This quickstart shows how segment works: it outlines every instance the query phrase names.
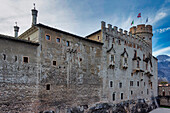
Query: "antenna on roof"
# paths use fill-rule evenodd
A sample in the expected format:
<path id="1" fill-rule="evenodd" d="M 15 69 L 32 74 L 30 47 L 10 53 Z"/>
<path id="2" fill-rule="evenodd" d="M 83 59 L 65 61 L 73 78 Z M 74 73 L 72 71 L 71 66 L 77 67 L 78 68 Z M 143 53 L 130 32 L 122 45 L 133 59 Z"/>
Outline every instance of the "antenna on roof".
<path id="1" fill-rule="evenodd" d="M 33 3 L 34 8 L 35 10 L 35 3 Z"/>
<path id="2" fill-rule="evenodd" d="M 17 22 L 15 22 L 15 23 L 17 27 Z"/>

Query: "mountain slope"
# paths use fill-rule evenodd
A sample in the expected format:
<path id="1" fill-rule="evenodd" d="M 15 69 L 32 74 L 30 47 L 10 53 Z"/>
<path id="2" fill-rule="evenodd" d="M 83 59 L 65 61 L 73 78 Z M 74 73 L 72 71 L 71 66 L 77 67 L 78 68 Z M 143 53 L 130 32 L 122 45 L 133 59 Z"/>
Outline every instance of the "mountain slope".
<path id="1" fill-rule="evenodd" d="M 158 63 L 158 75 L 159 79 L 168 79 L 166 80 L 170 81 L 170 57 L 166 55 L 159 55 L 158 57 L 157 55 Z"/>

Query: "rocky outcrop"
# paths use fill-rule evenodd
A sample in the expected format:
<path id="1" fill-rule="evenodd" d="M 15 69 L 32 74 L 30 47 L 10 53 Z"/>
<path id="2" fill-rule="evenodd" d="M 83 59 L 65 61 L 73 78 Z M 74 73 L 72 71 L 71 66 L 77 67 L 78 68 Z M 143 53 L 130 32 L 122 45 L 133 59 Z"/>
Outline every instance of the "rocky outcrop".
<path id="1" fill-rule="evenodd" d="M 145 102 L 145 100 L 144 99 L 140 99 L 138 100 L 130 100 L 126 101 L 116 104 L 100 103 L 97 104 L 92 107 L 88 108 L 87 109 L 87 105 L 86 108 L 82 106 L 70 108 L 67 111 L 67 113 L 147 113 L 151 111 L 156 108 L 157 108 L 156 104 L 153 98 L 151 103 Z"/>

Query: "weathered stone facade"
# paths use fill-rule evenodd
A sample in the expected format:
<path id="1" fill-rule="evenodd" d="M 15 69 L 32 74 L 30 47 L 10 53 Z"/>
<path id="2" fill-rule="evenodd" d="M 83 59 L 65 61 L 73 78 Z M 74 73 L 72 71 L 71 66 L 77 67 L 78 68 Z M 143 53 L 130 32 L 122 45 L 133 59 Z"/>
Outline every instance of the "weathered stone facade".
<path id="1" fill-rule="evenodd" d="M 147 112 L 154 108 L 154 102 L 152 99 L 157 96 L 157 59 L 152 56 L 152 26 L 148 25 L 141 25 L 131 28 L 129 34 L 125 30 L 123 34 L 122 29 L 117 30 L 117 27 L 112 28 L 112 25 L 105 26 L 105 22 L 101 22 L 101 29 L 86 37 L 82 37 L 63 31 L 41 24 L 33 24 L 33 26 L 18 37 L 12 37 L 0 35 L 0 69 L 0 95 L 1 93 L 0 112 L 4 113 L 8 112 L 13 113 L 17 112 L 22 113 L 42 113 L 48 111 L 58 113 L 78 113 L 89 112 L 98 113 L 99 111 L 104 112 L 114 112 L 118 111 L 135 113 L 138 108 L 142 108 L 145 106 L 146 109 L 140 109 Z M 33 20 L 37 20 L 35 16 Z"/>

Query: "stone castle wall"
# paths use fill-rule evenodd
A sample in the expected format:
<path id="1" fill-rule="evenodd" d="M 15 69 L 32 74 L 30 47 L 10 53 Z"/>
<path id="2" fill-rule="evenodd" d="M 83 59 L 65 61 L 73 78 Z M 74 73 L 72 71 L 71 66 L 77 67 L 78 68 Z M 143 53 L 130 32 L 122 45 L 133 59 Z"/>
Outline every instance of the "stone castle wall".
<path id="1" fill-rule="evenodd" d="M 0 40 L 0 91 L 0 112 L 3 113 L 12 112 L 10 113 L 19 112 L 25 112 L 34 111 L 34 105 L 35 105 L 37 101 L 38 87 L 38 81 L 37 83 L 38 78 L 37 74 L 38 70 L 37 57 L 36 58 L 37 52 L 37 45 L 33 45 L 26 43 L 8 39 L 5 39 L 1 37 Z M 29 58 L 29 63 L 24 63 L 22 58 L 26 56 Z"/>
<path id="2" fill-rule="evenodd" d="M 9 110 L 11 112 L 38 112 L 42 113 L 46 111 L 53 111 L 62 113 L 65 112 L 72 112 L 72 110 L 78 110 L 78 112 L 94 111 L 92 109 L 105 109 L 105 107 L 96 105 L 99 103 L 107 103 L 110 107 L 106 110 L 114 108 L 113 106 L 123 106 L 123 110 L 127 104 L 135 103 L 129 108 L 131 112 L 132 107 L 138 105 L 138 100 L 142 100 L 142 103 L 146 103 L 148 106 L 153 104 L 153 100 L 150 98 L 157 96 L 157 60 L 152 55 L 152 49 L 146 40 L 141 39 L 138 35 L 127 34 L 127 31 L 123 31 L 122 29 L 117 30 L 117 27 L 112 28 L 110 24 L 106 27 L 104 22 L 102 21 L 101 30 L 91 35 L 86 39 L 69 33 L 52 28 L 47 26 L 39 25 L 34 26 L 20 36 L 19 38 L 38 42 L 39 45 L 33 45 L 25 43 L 20 43 L 16 41 L 6 40 L 1 40 L 3 44 L 0 45 L 1 49 L 2 57 L 0 61 L 3 65 L 0 75 L 2 80 L 1 85 L 5 101 L 2 97 L 0 100 L 3 100 L 1 104 L 1 111 L 6 112 Z M 29 63 L 23 63 L 23 56 L 29 56 Z M 13 63 L 12 58 L 16 55 L 18 58 L 18 63 Z M 3 54 L 7 54 L 7 60 L 3 61 Z M 10 99 L 14 100 L 13 104 L 5 104 L 6 101 L 11 103 Z M 153 34 L 144 34 L 149 37 Z M 13 99 L 9 95 L 13 95 Z M 132 80 L 133 85 L 130 84 Z M 97 108 L 93 107 L 97 106 Z"/>

